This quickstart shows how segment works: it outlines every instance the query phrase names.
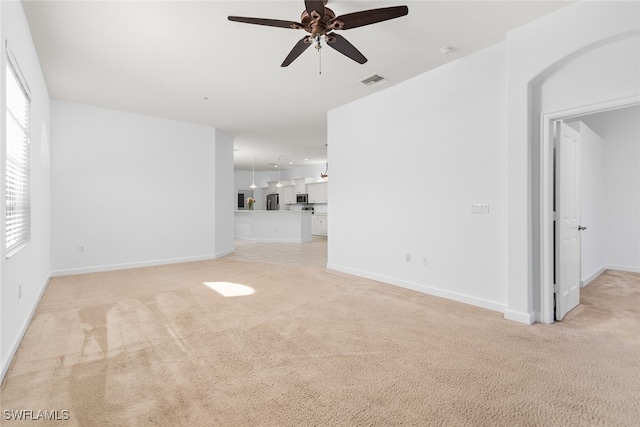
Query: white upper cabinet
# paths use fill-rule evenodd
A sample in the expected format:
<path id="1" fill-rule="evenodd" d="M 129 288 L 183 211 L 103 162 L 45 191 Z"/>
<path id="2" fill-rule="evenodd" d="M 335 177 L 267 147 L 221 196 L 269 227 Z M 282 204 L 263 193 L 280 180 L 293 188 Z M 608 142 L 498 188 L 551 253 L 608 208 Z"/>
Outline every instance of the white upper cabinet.
<path id="1" fill-rule="evenodd" d="M 295 194 L 307 194 L 307 183 L 314 182 L 314 180 L 315 179 L 306 177 L 307 178 L 297 178 L 294 180 L 295 186 Z"/>
<path id="2" fill-rule="evenodd" d="M 310 203 L 328 203 L 328 184 L 326 181 L 324 182 L 307 183 L 308 201 Z"/>
<path id="3" fill-rule="evenodd" d="M 267 183 L 267 194 L 273 194 L 278 193 L 278 189 L 275 185 L 279 182 L 277 181 L 270 181 L 268 182 Z"/>

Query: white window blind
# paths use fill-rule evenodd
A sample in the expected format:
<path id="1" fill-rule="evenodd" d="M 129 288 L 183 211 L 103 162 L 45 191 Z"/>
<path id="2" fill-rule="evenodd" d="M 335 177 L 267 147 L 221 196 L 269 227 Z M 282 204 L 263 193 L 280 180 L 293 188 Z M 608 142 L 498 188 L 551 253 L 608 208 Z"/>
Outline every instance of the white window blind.
<path id="1" fill-rule="evenodd" d="M 16 71 L 7 60 L 6 75 L 6 226 L 6 252 L 8 257 L 22 245 L 30 240 L 30 221 L 31 213 L 29 184 L 30 174 L 30 101 Z"/>

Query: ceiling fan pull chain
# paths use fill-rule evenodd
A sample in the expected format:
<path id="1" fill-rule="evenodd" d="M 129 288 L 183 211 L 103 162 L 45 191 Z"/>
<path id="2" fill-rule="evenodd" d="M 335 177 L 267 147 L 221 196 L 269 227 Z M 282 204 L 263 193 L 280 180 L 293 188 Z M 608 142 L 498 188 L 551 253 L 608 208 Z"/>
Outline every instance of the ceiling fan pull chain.
<path id="1" fill-rule="evenodd" d="M 315 48 L 318 52 L 319 56 L 319 74 L 322 74 L 321 69 L 321 51 L 322 47 L 321 44 L 321 40 L 320 36 L 315 36 L 314 40 L 315 42 Z"/>

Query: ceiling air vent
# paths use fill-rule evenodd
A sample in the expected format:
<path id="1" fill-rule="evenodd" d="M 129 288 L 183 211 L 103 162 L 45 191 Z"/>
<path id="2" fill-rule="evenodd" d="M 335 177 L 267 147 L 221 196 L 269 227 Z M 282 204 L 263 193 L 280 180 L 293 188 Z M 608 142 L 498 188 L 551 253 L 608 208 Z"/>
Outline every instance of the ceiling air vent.
<path id="1" fill-rule="evenodd" d="M 386 80 L 385 78 L 376 74 L 366 77 L 359 81 L 365 85 L 372 85 Z"/>

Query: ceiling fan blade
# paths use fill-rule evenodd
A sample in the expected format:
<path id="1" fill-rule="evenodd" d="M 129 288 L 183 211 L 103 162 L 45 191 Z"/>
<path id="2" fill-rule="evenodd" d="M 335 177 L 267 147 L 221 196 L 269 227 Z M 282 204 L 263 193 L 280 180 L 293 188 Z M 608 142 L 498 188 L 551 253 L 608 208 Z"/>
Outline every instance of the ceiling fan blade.
<path id="1" fill-rule="evenodd" d="M 361 64 L 367 63 L 367 58 L 362 55 L 352 44 L 339 34 L 331 33 L 327 35 L 327 45 L 331 47 L 341 53 L 353 60 Z"/>
<path id="2" fill-rule="evenodd" d="M 278 20 L 261 18 L 244 17 L 234 16 L 228 16 L 228 20 L 236 22 L 268 26 L 275 27 L 295 29 L 302 29 L 303 27 L 301 24 L 293 21 Z"/>
<path id="3" fill-rule="evenodd" d="M 381 8 L 362 11 L 351 13 L 339 16 L 330 21 L 327 26 L 327 30 L 346 30 L 376 23 L 404 16 L 408 14 L 408 6 L 395 6 L 393 7 Z"/>
<path id="4" fill-rule="evenodd" d="M 305 36 L 299 41 L 297 43 L 290 52 L 281 65 L 281 67 L 286 67 L 289 65 L 307 49 L 312 44 L 309 40 L 309 36 Z"/>
<path id="5" fill-rule="evenodd" d="M 305 5 L 307 13 L 314 19 L 313 12 L 316 11 L 320 19 L 324 18 L 325 14 L 324 0 L 305 0 Z"/>

